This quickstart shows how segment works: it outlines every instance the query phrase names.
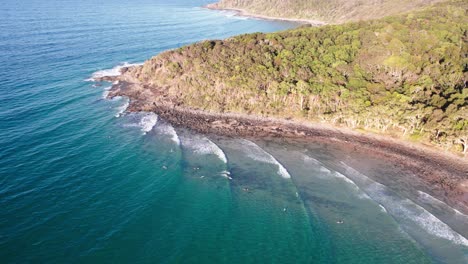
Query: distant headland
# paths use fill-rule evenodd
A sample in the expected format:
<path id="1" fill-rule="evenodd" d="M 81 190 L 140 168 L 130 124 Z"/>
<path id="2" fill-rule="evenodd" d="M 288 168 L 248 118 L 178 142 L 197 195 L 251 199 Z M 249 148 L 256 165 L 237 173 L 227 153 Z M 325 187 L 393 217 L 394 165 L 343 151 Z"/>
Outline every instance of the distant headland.
<path id="1" fill-rule="evenodd" d="M 365 1 L 359 0 L 280 0 L 222 0 L 218 2 L 205 6 L 211 9 L 238 11 L 239 15 L 255 17 L 266 19 L 274 19 L 295 21 L 309 23 L 317 25 L 330 24 L 340 24 L 348 22 L 352 22 L 376 19 L 408 12 L 422 8 L 445 0 L 415 0 L 411 1 L 401 0 L 369 0 Z"/>

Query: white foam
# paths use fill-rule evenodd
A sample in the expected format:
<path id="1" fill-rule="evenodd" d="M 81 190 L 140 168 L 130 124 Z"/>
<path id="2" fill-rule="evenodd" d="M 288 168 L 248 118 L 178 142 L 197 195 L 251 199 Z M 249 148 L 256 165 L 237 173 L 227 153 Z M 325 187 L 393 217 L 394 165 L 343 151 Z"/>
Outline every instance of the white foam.
<path id="1" fill-rule="evenodd" d="M 255 19 L 252 17 L 242 16 L 237 13 L 239 12 L 227 10 L 222 10 L 218 12 L 225 17 L 232 19 L 241 20 Z"/>
<path id="2" fill-rule="evenodd" d="M 152 130 L 152 129 L 156 124 L 158 120 L 158 116 L 154 113 L 146 113 L 141 119 L 139 123 L 139 124 L 141 128 L 142 132 L 146 133 Z"/>
<path id="3" fill-rule="evenodd" d="M 110 91 L 106 90 L 104 90 L 102 94 L 102 99 L 107 99 L 108 95 L 109 95 Z"/>
<path id="4" fill-rule="evenodd" d="M 230 16 L 229 18 L 235 19 L 238 20 L 246 20 L 250 19 L 255 20 L 259 20 L 257 19 L 247 17 L 239 16 Z"/>
<path id="5" fill-rule="evenodd" d="M 328 174 L 332 172 L 328 169 L 322 166 L 321 168 L 320 166 L 320 171 L 325 173 L 329 173 Z"/>
<path id="6" fill-rule="evenodd" d="M 173 127 L 169 124 L 165 123 L 161 123 L 156 126 L 156 129 L 159 134 L 161 134 L 169 136 L 170 138 L 175 144 L 179 146 L 180 144 L 180 140 L 177 133 Z"/>
<path id="7" fill-rule="evenodd" d="M 453 230 L 446 224 L 419 205 L 406 198 L 402 198 L 398 196 L 385 186 L 371 179 L 342 162 L 346 169 L 348 176 L 361 183 L 361 186 L 368 195 L 375 201 L 386 208 L 389 213 L 398 219 L 401 224 L 406 226 L 411 229 L 411 223 L 421 227 L 427 234 L 448 240 L 460 245 L 468 246 L 468 240 Z"/>
<path id="8" fill-rule="evenodd" d="M 318 160 L 315 159 L 310 157 L 310 156 L 304 154 L 303 156 L 303 160 L 306 162 L 311 162 L 318 165 L 321 164 Z"/>
<path id="9" fill-rule="evenodd" d="M 344 181 L 349 184 L 354 188 L 357 193 L 357 197 L 360 199 L 365 199 L 372 200 L 372 199 L 369 195 L 362 191 L 359 187 L 355 182 L 344 175 L 338 172 L 332 172 L 334 173 L 329 173 L 333 176 Z"/>
<path id="10" fill-rule="evenodd" d="M 434 197 L 424 192 L 418 190 L 418 194 L 420 198 L 421 199 L 426 202 L 433 203 L 440 205 L 446 205 L 445 203 Z"/>
<path id="11" fill-rule="evenodd" d="M 402 206 L 399 208 L 404 215 L 414 220 L 419 224 L 428 232 L 438 237 L 450 240 L 457 244 L 468 246 L 468 240 L 456 232 L 451 229 L 451 228 L 422 207 L 414 203 L 411 200 L 407 199 L 402 202 Z"/>
<path id="12" fill-rule="evenodd" d="M 379 203 L 379 207 L 380 207 L 382 212 L 387 213 L 388 213 L 384 206 L 380 204 Z"/>
<path id="13" fill-rule="evenodd" d="M 247 152 L 247 156 L 255 160 L 275 165 L 279 166 L 278 167 L 278 174 L 284 178 L 291 178 L 290 174 L 289 173 L 283 165 L 278 161 L 270 154 L 261 148 L 256 144 L 255 143 L 248 140 L 243 139 L 241 142 L 243 144 L 247 147 L 246 152 Z"/>
<path id="14" fill-rule="evenodd" d="M 353 181 L 344 175 L 338 172 L 334 172 L 330 174 L 337 178 L 338 178 L 352 185 L 356 188 L 359 189 L 359 188 L 354 181 Z"/>
<path id="15" fill-rule="evenodd" d="M 237 12 L 233 11 L 225 10 L 220 10 L 222 11 L 218 12 L 224 16 L 229 17 L 233 17 L 237 15 Z"/>
<path id="16" fill-rule="evenodd" d="M 468 216 L 458 210 L 453 208 L 454 212 L 458 215 L 462 216 L 466 218 L 468 218 Z"/>
<path id="17" fill-rule="evenodd" d="M 126 127 L 138 127 L 144 133 L 142 134 L 146 134 L 153 129 L 153 127 L 157 124 L 158 120 L 158 116 L 154 113 L 148 112 L 141 112 L 137 113 L 132 113 L 131 116 L 132 122 L 123 125 Z"/>
<path id="18" fill-rule="evenodd" d="M 230 176 L 230 172 L 225 170 L 226 171 L 223 171 L 219 174 L 222 174 L 220 175 L 230 180 L 232 180 L 232 177 Z"/>
<path id="19" fill-rule="evenodd" d="M 310 162 L 319 167 L 320 172 L 324 173 L 327 177 L 332 176 L 348 183 L 353 186 L 356 190 L 360 190 L 356 183 L 344 175 L 338 172 L 334 171 L 333 172 L 325 167 L 323 165 L 321 162 L 306 155 L 302 155 L 305 162 Z M 361 192 L 359 195 L 360 198 L 367 198 L 371 199 L 365 193 Z M 321 178 L 325 178 L 325 177 L 321 177 Z"/>
<path id="20" fill-rule="evenodd" d="M 121 96 L 114 96 L 116 97 L 112 97 L 111 100 L 112 101 L 118 101 L 123 99 L 123 97 Z"/>
<path id="21" fill-rule="evenodd" d="M 143 65 L 143 63 L 132 63 L 124 62 L 110 69 L 106 69 L 97 71 L 93 73 L 91 78 L 85 80 L 88 81 L 94 81 L 99 78 L 108 77 L 113 77 L 121 75 L 121 72 L 122 68 L 128 67 L 137 66 Z"/>
<path id="22" fill-rule="evenodd" d="M 209 139 L 206 137 L 199 135 L 190 135 L 192 136 L 187 136 L 182 138 L 182 145 L 187 148 L 191 150 L 195 153 L 203 155 L 213 154 L 217 156 L 219 159 L 225 163 L 227 163 L 227 158 L 225 154 L 222 150 L 222 149 Z"/>
<path id="23" fill-rule="evenodd" d="M 446 209 L 450 210 L 458 217 L 462 219 L 468 223 L 468 216 L 464 214 L 458 210 L 454 208 L 453 208 L 442 201 L 422 191 L 418 191 L 418 201 L 423 203 L 426 204 L 431 204 L 442 207 Z"/>
<path id="24" fill-rule="evenodd" d="M 115 116 L 115 117 L 119 117 L 125 112 L 129 105 L 129 99 L 127 98 L 124 99 L 125 101 L 122 105 L 117 108 L 118 111 L 117 112 Z"/>

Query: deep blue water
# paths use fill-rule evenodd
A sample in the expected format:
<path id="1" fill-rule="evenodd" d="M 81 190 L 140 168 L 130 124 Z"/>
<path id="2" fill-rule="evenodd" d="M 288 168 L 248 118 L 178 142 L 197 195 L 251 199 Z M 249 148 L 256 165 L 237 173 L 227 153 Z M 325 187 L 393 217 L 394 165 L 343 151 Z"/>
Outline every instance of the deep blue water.
<path id="1" fill-rule="evenodd" d="M 156 116 L 146 113 L 133 114 L 123 113 L 126 99 L 104 100 L 107 86 L 95 87 L 88 80 L 93 74 L 110 74 L 113 68 L 124 63 L 139 63 L 162 51 L 206 39 L 217 39 L 248 32 L 270 32 L 296 27 L 291 23 L 247 19 L 200 8 L 211 1 L 113 0 L 90 1 L 26 0 L 3 0 L 0 6 L 0 172 L 0 263 L 431 263 L 461 263 L 467 260 L 467 217 L 426 193 L 431 191 L 415 178 L 390 171 L 368 176 L 351 168 L 356 157 L 341 154 L 328 146 L 264 140 L 230 139 L 175 129 Z"/>

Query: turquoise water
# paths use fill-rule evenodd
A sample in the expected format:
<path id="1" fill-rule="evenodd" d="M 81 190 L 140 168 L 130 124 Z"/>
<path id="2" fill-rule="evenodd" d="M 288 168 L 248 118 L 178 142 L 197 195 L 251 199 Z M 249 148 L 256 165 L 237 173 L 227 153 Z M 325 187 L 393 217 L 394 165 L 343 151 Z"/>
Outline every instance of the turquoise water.
<path id="1" fill-rule="evenodd" d="M 113 74 L 112 68 L 125 63 L 139 63 L 162 51 L 205 39 L 222 38 L 248 32 L 268 32 L 293 28 L 295 24 L 234 17 L 232 13 L 211 11 L 199 8 L 211 1 L 90 0 L 74 1 L 5 0 L 0 7 L 0 167 L 0 263 L 432 263 L 464 263 L 467 259 L 468 217 L 429 195 L 426 186 L 410 175 L 400 175 L 391 164 L 381 164 L 369 158 L 368 163 L 383 170 L 363 171 L 355 170 L 356 160 L 364 160 L 327 145 L 247 139 L 232 139 L 208 135 L 199 135 L 180 129 L 175 129 L 156 116 L 146 113 L 124 114 L 126 99 L 104 100 L 107 85 L 96 87 L 86 80 L 94 74 Z"/>

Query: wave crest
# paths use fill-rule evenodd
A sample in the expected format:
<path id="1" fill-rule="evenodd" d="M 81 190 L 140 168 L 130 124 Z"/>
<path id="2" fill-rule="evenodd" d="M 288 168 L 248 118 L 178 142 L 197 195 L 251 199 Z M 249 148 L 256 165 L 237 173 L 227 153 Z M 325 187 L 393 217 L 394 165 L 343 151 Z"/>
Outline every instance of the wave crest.
<path id="1" fill-rule="evenodd" d="M 227 158 L 225 154 L 221 148 L 209 139 L 206 137 L 199 135 L 192 135 L 188 136 L 184 136 L 182 139 L 182 145 L 186 148 L 191 150 L 195 153 L 199 154 L 204 155 L 212 154 L 217 156 L 220 160 L 226 164 L 227 162 Z"/>
<path id="2" fill-rule="evenodd" d="M 278 167 L 278 174 L 284 178 L 288 179 L 292 177 L 290 175 L 289 173 L 285 167 L 269 153 L 263 149 L 253 142 L 248 140 L 243 139 L 242 141 L 241 139 L 241 144 L 245 145 L 247 147 L 246 151 L 247 156 L 255 160 L 275 165 L 279 166 Z"/>
<path id="3" fill-rule="evenodd" d="M 353 178 L 356 182 L 360 182 L 365 192 L 375 201 L 381 205 L 392 215 L 399 219 L 401 223 L 409 229 L 414 224 L 420 227 L 426 232 L 431 235 L 451 241 L 456 244 L 468 246 L 468 240 L 421 206 L 415 203 L 409 199 L 400 197 L 393 193 L 388 187 L 373 180 L 344 163 L 343 161 L 342 164 L 345 168 L 348 176 Z"/>
<path id="4" fill-rule="evenodd" d="M 147 112 L 140 112 L 138 113 L 134 113 L 130 115 L 132 122 L 128 123 L 123 126 L 128 127 L 139 127 L 144 134 L 145 134 L 152 130 L 155 125 L 156 125 L 158 121 L 158 117 L 155 113 Z"/>
<path id="5" fill-rule="evenodd" d="M 163 123 L 158 124 L 155 129 L 157 130 L 157 133 L 169 136 L 172 141 L 178 146 L 181 144 L 180 141 L 179 137 L 177 133 L 174 128 L 170 124 L 166 123 L 163 122 Z"/>
<path id="6" fill-rule="evenodd" d="M 121 106 L 117 107 L 117 111 L 118 110 L 116 114 L 115 113 L 115 117 L 119 117 L 125 112 L 128 107 L 130 102 L 129 99 L 124 97 L 124 99 L 123 97 L 124 102 Z"/>
<path id="7" fill-rule="evenodd" d="M 139 123 L 140 127 L 141 125 L 141 130 L 145 133 L 146 133 L 152 130 L 152 129 L 156 124 L 158 120 L 158 116 L 154 113 L 146 113 L 141 119 Z"/>

